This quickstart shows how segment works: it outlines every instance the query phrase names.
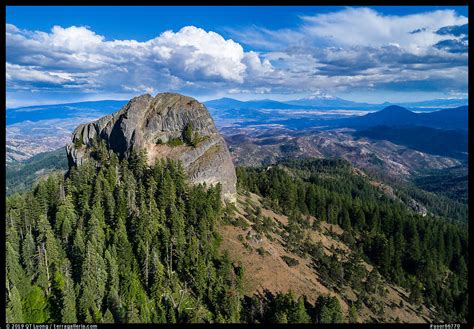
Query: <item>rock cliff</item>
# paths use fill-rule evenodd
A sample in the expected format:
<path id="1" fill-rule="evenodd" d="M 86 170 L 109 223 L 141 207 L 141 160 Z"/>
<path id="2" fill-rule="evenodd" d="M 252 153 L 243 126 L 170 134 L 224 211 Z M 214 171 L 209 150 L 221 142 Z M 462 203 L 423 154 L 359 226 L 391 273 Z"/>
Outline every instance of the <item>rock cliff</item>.
<path id="1" fill-rule="evenodd" d="M 119 111 L 101 118 L 91 123 L 78 126 L 73 133 L 72 142 L 66 146 L 70 166 L 78 165 L 90 158 L 90 149 L 93 139 L 98 138 L 104 140 L 108 147 L 122 157 L 128 157 L 133 150 L 138 151 L 145 148 L 148 155 L 148 164 L 152 166 L 157 159 L 168 158 L 181 161 L 192 184 L 206 183 L 207 185 L 221 183 L 222 187 L 222 196 L 224 200 L 234 202 L 236 197 L 236 178 L 235 169 L 227 146 L 223 138 L 219 133 L 206 107 L 193 98 L 173 93 L 161 93 L 153 97 L 148 94 L 133 98 Z"/>

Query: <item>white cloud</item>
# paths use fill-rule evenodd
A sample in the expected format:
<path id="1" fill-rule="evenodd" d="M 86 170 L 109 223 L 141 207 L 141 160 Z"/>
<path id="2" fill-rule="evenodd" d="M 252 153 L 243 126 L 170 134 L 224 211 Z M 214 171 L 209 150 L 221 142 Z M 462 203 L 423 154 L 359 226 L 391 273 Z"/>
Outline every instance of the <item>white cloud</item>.
<path id="1" fill-rule="evenodd" d="M 256 48 L 275 51 L 276 50 L 281 49 L 282 45 L 286 45 L 290 44 L 295 45 L 302 45 L 308 42 L 308 37 L 299 30 L 286 29 L 272 30 L 254 25 L 247 28 L 236 29 L 230 28 L 225 29 L 232 35 L 245 44 L 250 45 Z"/>
<path id="2" fill-rule="evenodd" d="M 180 88 L 182 86 L 189 86 L 196 82 L 209 83 L 222 82 L 242 84 L 246 76 L 268 72 L 272 68 L 269 61 L 262 61 L 255 52 L 246 53 L 240 44 L 230 39 L 227 40 L 217 33 L 192 26 L 187 26 L 176 32 L 166 31 L 155 38 L 144 42 L 132 40 L 121 40 L 107 41 L 104 36 L 99 35 L 85 27 L 72 26 L 67 28 L 54 26 L 50 33 L 22 30 L 8 23 L 7 28 L 7 70 L 10 80 L 15 80 L 18 85 L 22 81 L 33 82 L 36 76 L 39 82 L 62 83 L 61 77 L 68 77 L 67 81 L 83 84 L 92 88 L 105 89 L 142 90 L 144 86 Z M 29 75 L 24 72 L 34 69 Z"/>
<path id="3" fill-rule="evenodd" d="M 448 39 L 452 36 L 447 34 L 443 35 L 436 33 L 440 28 L 465 24 L 469 21 L 466 17 L 458 15 L 454 10 L 439 10 L 407 15 L 384 15 L 370 8 L 357 8 L 347 7 L 339 11 L 309 16 L 301 16 L 301 24 L 293 29 L 287 29 L 272 30 L 254 25 L 247 28 L 237 30 L 233 29 L 227 30 L 245 44 L 263 49 L 274 51 L 281 50 L 285 47 L 294 46 L 314 46 L 318 47 L 339 46 L 364 46 L 377 47 L 395 44 L 414 53 L 419 53 L 430 48 L 439 41 Z"/>
<path id="4" fill-rule="evenodd" d="M 260 55 L 253 51 L 249 51 L 251 52 L 246 53 L 242 61 L 246 65 L 247 69 L 247 74 L 253 78 L 271 75 L 274 73 L 274 69 L 269 59 L 265 58 L 262 62 Z"/>
<path id="5" fill-rule="evenodd" d="M 82 53 L 86 51 L 93 52 L 101 45 L 105 38 L 84 27 L 80 27 L 72 26 L 66 29 L 59 26 L 54 26 L 52 29 L 52 33 L 49 34 L 41 32 L 36 32 L 38 41 L 49 45 L 58 50 L 73 51 Z"/>
<path id="6" fill-rule="evenodd" d="M 60 84 L 69 82 L 73 80 L 65 73 L 61 73 L 47 72 L 39 70 L 33 67 L 23 66 L 7 63 L 6 64 L 6 74 L 7 86 L 10 81 L 40 82 L 43 83 L 60 85 Z"/>
<path id="7" fill-rule="evenodd" d="M 376 90 L 380 87 L 394 90 L 408 86 L 413 89 L 437 89 L 452 93 L 463 93 L 467 91 L 467 54 L 456 42 L 449 44 L 450 40 L 467 42 L 462 35 L 454 35 L 455 27 L 467 23 L 467 19 L 451 10 L 440 10 L 405 16 L 385 15 L 369 8 L 346 8 L 340 11 L 301 17 L 301 25 L 293 29 L 271 30 L 254 26 L 231 32 L 233 39 L 225 39 L 222 35 L 193 26 L 186 26 L 177 31 L 166 31 L 147 41 L 125 40 L 109 40 L 86 27 L 65 27 L 55 26 L 48 32 L 24 30 L 8 23 L 6 27 L 7 61 L 7 91 L 12 92 L 18 90 L 79 91 L 90 93 L 129 95 L 135 93 L 166 91 L 201 94 L 216 92 L 249 94 L 272 93 L 312 93 L 322 88 L 332 94 L 342 90 Z M 253 50 L 245 50 L 240 43 L 253 46 Z M 448 26 L 451 33 L 436 33 Z"/>
<path id="8" fill-rule="evenodd" d="M 244 51 L 241 45 L 231 40 L 226 40 L 218 34 L 212 31 L 207 32 L 200 28 L 192 26 L 188 26 L 175 33 L 171 31 L 167 31 L 163 33 L 158 37 L 150 41 L 154 53 L 158 59 L 168 62 L 171 72 L 187 78 L 195 78 L 198 76 L 228 80 L 243 83 L 243 75 L 247 67 L 242 62 L 244 55 Z"/>
<path id="9" fill-rule="evenodd" d="M 305 23 L 302 28 L 302 32 L 308 35 L 328 39 L 334 44 L 350 46 L 383 46 L 394 43 L 412 52 L 417 53 L 448 37 L 436 34 L 437 30 L 445 26 L 467 24 L 467 18 L 456 14 L 454 10 L 441 10 L 401 16 L 393 15 L 383 15 L 372 9 L 366 8 L 347 8 L 341 11 L 302 17 Z"/>
<path id="10" fill-rule="evenodd" d="M 366 8 L 345 8 L 339 11 L 302 17 L 300 26 L 290 29 L 270 30 L 256 26 L 238 30 L 228 30 L 233 36 L 247 45 L 262 48 L 268 50 L 260 56 L 268 59 L 274 68 L 271 78 L 267 77 L 266 82 L 276 88 L 283 85 L 297 92 L 311 91 L 319 88 L 337 90 L 366 89 L 374 89 L 381 85 L 393 87 L 396 83 L 413 82 L 412 88 L 446 88 L 450 79 L 457 88 L 467 89 L 467 53 L 449 44 L 445 47 L 441 47 L 439 41 L 453 39 L 452 33 L 437 34 L 439 29 L 448 26 L 459 26 L 467 23 L 467 18 L 459 15 L 453 10 L 439 10 L 410 15 L 384 15 L 372 9 Z M 436 85 L 436 78 L 443 81 Z"/>

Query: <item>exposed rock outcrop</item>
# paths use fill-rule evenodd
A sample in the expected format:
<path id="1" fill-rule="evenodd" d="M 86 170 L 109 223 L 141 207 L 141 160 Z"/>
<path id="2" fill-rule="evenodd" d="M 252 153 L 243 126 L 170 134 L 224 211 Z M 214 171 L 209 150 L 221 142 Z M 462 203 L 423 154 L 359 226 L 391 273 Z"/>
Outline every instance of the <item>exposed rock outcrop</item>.
<path id="1" fill-rule="evenodd" d="M 128 157 L 133 150 L 138 151 L 145 148 L 148 155 L 148 164 L 152 166 L 157 159 L 168 158 L 181 161 L 191 183 L 206 183 L 207 185 L 221 183 L 222 187 L 222 195 L 224 200 L 234 202 L 236 197 L 236 178 L 235 169 L 227 145 L 217 129 L 206 107 L 193 98 L 173 93 L 161 93 L 153 97 L 148 94 L 133 98 L 119 111 L 101 118 L 91 123 L 78 126 L 73 133 L 72 142 L 66 147 L 70 166 L 79 165 L 89 158 L 93 139 L 97 137 L 105 141 L 109 148 L 123 157 Z M 183 134 L 190 126 L 195 139 L 193 145 L 183 142 Z"/>

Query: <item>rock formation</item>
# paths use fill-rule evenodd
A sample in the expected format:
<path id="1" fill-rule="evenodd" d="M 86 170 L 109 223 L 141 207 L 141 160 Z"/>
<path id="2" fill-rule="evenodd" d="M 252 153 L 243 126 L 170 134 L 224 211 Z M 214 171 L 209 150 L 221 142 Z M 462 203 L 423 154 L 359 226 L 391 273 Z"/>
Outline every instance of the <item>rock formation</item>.
<path id="1" fill-rule="evenodd" d="M 212 184 L 221 183 L 223 200 L 234 202 L 236 197 L 236 178 L 235 169 L 227 146 L 223 138 L 219 133 L 206 107 L 193 98 L 173 93 L 161 93 L 154 97 L 148 94 L 133 98 L 119 111 L 101 118 L 91 123 L 78 126 L 73 133 L 72 142 L 66 147 L 70 166 L 78 165 L 90 158 L 90 149 L 93 139 L 98 138 L 104 140 L 108 147 L 122 157 L 128 157 L 132 151 L 146 150 L 148 155 L 148 164 L 152 166 L 157 159 L 168 158 L 181 161 L 191 183 L 196 184 L 201 183 Z M 186 137 L 193 140 L 186 141 Z"/>

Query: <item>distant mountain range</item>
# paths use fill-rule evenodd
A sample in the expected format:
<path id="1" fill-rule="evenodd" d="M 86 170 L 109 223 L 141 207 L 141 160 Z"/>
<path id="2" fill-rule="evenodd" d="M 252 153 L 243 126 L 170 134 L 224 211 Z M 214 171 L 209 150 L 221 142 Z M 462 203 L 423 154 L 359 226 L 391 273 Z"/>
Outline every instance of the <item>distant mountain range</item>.
<path id="1" fill-rule="evenodd" d="M 307 98 L 287 101 L 287 103 L 294 105 L 314 107 L 321 108 L 321 107 L 326 108 L 332 108 L 336 107 L 341 108 L 357 108 L 362 107 L 367 108 L 371 108 L 375 106 L 381 106 L 378 104 L 361 103 L 352 101 L 345 100 L 341 98 L 335 97 L 309 97 Z"/>
<path id="2" fill-rule="evenodd" d="M 382 110 L 357 117 L 353 117 L 345 119 L 333 120 L 334 125 L 342 127 L 358 128 L 362 128 L 382 125 L 391 127 L 402 126 L 421 126 L 440 129 L 453 130 L 468 130 L 468 107 L 464 106 L 425 113 L 415 113 L 403 107 L 393 105 L 387 107 Z"/>
<path id="3" fill-rule="evenodd" d="M 462 161 L 467 160 L 468 154 L 468 140 L 467 131 L 461 130 L 444 130 L 420 126 L 415 126 L 393 127 L 380 125 L 358 130 L 354 133 L 354 137 L 366 137 L 375 140 L 386 140 L 399 145 L 404 145 L 411 149 L 430 154 L 454 158 Z"/>
<path id="4" fill-rule="evenodd" d="M 50 105 L 42 105 L 8 109 L 6 111 L 6 124 L 9 125 L 25 121 L 37 121 L 55 119 L 63 119 L 74 118 L 80 116 L 95 116 L 99 117 L 113 112 L 117 110 L 127 103 L 127 101 L 121 100 L 104 100 L 100 101 L 93 101 L 62 104 Z"/>
<path id="5" fill-rule="evenodd" d="M 403 127 L 424 127 L 436 129 L 468 132 L 468 106 L 461 106 L 448 109 L 441 107 L 456 103 L 452 100 L 418 102 L 409 105 L 433 105 L 440 106 L 434 111 L 429 111 L 427 107 L 418 113 L 416 108 L 381 104 L 377 105 L 351 102 L 335 97 L 324 95 L 287 102 L 269 100 L 241 101 L 229 98 L 210 101 L 205 103 L 219 129 L 230 128 L 266 129 L 277 127 L 299 131 L 305 133 L 312 129 L 327 130 L 346 127 L 361 131 L 372 127 L 383 126 L 399 129 Z M 7 159 L 20 160 L 35 154 L 55 149 L 69 141 L 72 130 L 79 124 L 89 122 L 116 111 L 125 105 L 126 101 L 114 100 L 97 101 L 52 105 L 33 106 L 6 110 L 7 136 Z M 380 130 L 376 133 L 370 132 L 372 139 L 385 139 L 401 143 L 392 136 L 396 133 L 392 129 L 387 136 L 383 135 Z M 455 154 L 449 154 L 459 159 L 465 158 L 463 145 L 455 150 Z M 454 141 L 467 139 L 467 134 L 454 134 L 448 138 Z M 416 136 L 411 129 L 400 133 Z M 419 150 L 434 151 L 429 148 L 420 147 L 416 144 Z M 414 147 L 408 140 L 404 139 L 402 143 Z M 424 130 L 428 134 L 435 134 L 436 132 Z M 435 150 L 437 154 L 448 154 Z M 357 105 L 351 108 L 352 103 Z"/>
<path id="6" fill-rule="evenodd" d="M 326 96 L 322 97 L 310 97 L 301 99 L 285 101 L 276 101 L 267 99 L 263 100 L 241 101 L 230 98 L 222 98 L 205 102 L 203 103 L 208 107 L 222 109 L 349 109 L 372 110 L 380 110 L 391 105 L 397 105 L 405 107 L 415 111 L 430 111 L 434 109 L 449 108 L 467 105 L 468 99 L 441 99 L 417 102 L 399 103 L 391 103 L 387 102 L 379 104 L 374 104 L 351 101 L 336 97 Z"/>
<path id="7" fill-rule="evenodd" d="M 374 111 L 381 110 L 391 105 L 399 105 L 413 111 L 430 111 L 443 108 L 450 108 L 468 105 L 467 99 L 446 99 L 394 104 L 390 103 L 374 104 L 354 102 L 327 95 L 319 95 L 296 100 L 284 101 L 277 101 L 269 99 L 262 100 L 242 101 L 230 98 L 222 98 L 205 102 L 203 103 L 210 109 L 229 110 L 233 109 L 248 110 L 271 109 L 280 109 L 284 110 L 299 109 L 309 110 L 314 109 L 340 109 L 363 110 L 370 110 Z M 91 115 L 99 117 L 113 112 L 125 105 L 127 101 L 123 100 L 103 100 L 101 101 L 93 101 L 51 105 L 44 105 L 14 108 L 8 108 L 6 111 L 6 124 L 9 125 L 24 121 L 35 121 L 54 119 L 66 119 L 84 115 L 91 116 Z"/>
<path id="8" fill-rule="evenodd" d="M 244 101 L 240 101 L 235 99 L 229 98 L 220 98 L 220 99 L 208 101 L 203 103 L 208 107 L 222 109 L 311 109 L 315 107 L 311 105 L 290 104 L 289 102 L 283 102 L 267 99 L 262 100 Z"/>

